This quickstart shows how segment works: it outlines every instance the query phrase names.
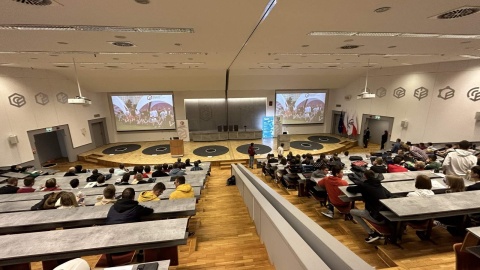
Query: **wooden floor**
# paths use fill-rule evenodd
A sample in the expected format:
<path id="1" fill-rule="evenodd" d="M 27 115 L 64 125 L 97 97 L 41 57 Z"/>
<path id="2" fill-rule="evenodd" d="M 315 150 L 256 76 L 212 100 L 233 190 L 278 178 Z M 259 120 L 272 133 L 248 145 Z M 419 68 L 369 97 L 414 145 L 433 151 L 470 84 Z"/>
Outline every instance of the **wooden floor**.
<path id="1" fill-rule="evenodd" d="M 237 160 L 248 160 L 248 155 L 236 151 L 237 146 L 253 143 L 266 145 L 272 148 L 272 153 L 276 153 L 277 145 L 275 139 L 259 139 L 257 140 L 235 140 L 211 142 L 184 142 L 184 154 L 183 160 L 188 158 L 193 161 L 198 160 L 214 162 Z M 154 141 L 150 142 L 134 142 L 141 145 L 140 149 L 129 153 L 114 155 L 106 155 L 101 152 L 110 147 L 127 143 L 118 143 L 106 145 L 78 155 L 80 160 L 89 160 L 93 162 L 98 162 L 107 166 L 115 166 L 120 163 L 141 165 L 148 164 L 171 163 L 176 161 L 176 158 L 172 158 L 169 154 L 159 155 L 155 156 L 142 154 L 142 150 L 155 145 L 169 144 L 169 141 Z M 308 153 L 317 154 L 325 152 L 331 152 L 343 149 L 347 143 L 355 143 L 347 138 L 338 137 L 341 141 L 339 143 L 331 144 L 322 144 L 323 148 L 317 151 L 311 151 L 291 149 L 296 154 L 304 154 Z M 226 154 L 210 157 L 204 157 L 193 154 L 194 149 L 209 145 L 217 145 L 226 147 L 230 150 Z M 336 137 L 336 136 L 328 134 L 312 134 L 308 135 L 291 135 L 291 141 L 308 141 L 308 137 L 314 135 L 326 135 Z M 266 154 L 255 156 L 259 158 L 265 158 Z"/>
<path id="2" fill-rule="evenodd" d="M 269 262 L 266 250 L 255 231 L 254 225 L 250 218 L 236 186 L 225 186 L 225 182 L 231 172 L 214 166 L 206 188 L 203 192 L 197 208 L 197 213 L 190 224 L 190 230 L 195 231 L 195 236 L 190 238 L 187 245 L 179 247 L 180 265 L 170 269 L 275 269 Z M 250 170 L 289 201 L 368 263 L 378 269 L 415 269 L 419 270 L 434 269 L 455 269 L 455 256 L 452 250 L 452 244 L 463 240 L 452 236 L 442 228 L 434 228 L 432 234 L 433 241 L 420 241 L 412 229 L 407 230 L 407 234 L 403 236 L 402 248 L 392 245 L 383 246 L 382 243 L 368 244 L 364 242 L 365 233 L 361 227 L 349 221 L 344 221 L 338 213 L 333 220 L 323 216 L 320 212 L 325 210 L 314 199 L 305 197 L 298 198 L 296 191 L 290 191 L 278 186 L 268 178 L 262 175 L 261 169 L 254 169 Z M 378 145 L 371 144 L 367 149 L 356 147 L 349 150 L 351 153 L 375 151 L 379 149 Z M 73 164 L 71 163 L 58 164 L 57 169 L 64 170 Z M 87 260 L 93 266 L 99 256 L 88 256 Z M 91 168 L 102 167 L 97 164 L 93 164 L 82 162 L 84 166 Z M 34 263 L 33 270 L 41 269 L 40 263 Z M 358 208 L 363 208 L 363 204 L 357 203 Z"/>

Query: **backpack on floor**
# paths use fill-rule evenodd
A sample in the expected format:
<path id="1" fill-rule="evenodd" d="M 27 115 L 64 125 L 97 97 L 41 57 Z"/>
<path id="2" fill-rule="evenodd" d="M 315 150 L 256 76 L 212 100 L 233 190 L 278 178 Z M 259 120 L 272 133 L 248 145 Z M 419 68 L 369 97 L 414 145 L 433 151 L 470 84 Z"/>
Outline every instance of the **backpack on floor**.
<path id="1" fill-rule="evenodd" d="M 232 185 L 236 185 L 236 178 L 233 174 L 231 177 L 227 179 L 226 184 L 228 186 Z"/>
<path id="2" fill-rule="evenodd" d="M 362 160 L 364 159 L 360 156 L 350 156 L 349 159 L 351 161 L 355 161 Z"/>

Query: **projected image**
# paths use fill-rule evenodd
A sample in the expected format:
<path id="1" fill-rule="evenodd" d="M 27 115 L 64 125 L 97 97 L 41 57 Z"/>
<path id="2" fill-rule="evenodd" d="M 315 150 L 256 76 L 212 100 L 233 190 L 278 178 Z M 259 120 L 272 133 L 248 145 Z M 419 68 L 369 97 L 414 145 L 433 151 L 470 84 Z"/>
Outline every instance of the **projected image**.
<path id="1" fill-rule="evenodd" d="M 276 93 L 276 116 L 283 116 L 283 124 L 299 124 L 320 123 L 324 123 L 324 114 L 326 93 L 315 92 L 311 93 L 294 92 L 288 93 Z"/>
<path id="2" fill-rule="evenodd" d="M 175 129 L 175 121 L 173 103 L 173 95 L 171 94 L 156 95 L 148 94 L 133 94 L 131 95 L 112 95 L 111 98 L 117 131 L 153 130 L 158 129 Z"/>

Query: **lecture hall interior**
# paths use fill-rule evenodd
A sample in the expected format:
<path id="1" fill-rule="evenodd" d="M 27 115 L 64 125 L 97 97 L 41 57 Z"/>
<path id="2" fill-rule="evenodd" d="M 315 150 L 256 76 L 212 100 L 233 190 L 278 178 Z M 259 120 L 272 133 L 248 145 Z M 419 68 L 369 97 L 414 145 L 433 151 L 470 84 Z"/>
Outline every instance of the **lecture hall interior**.
<path id="1" fill-rule="evenodd" d="M 190 232 L 175 248 L 175 254 L 166 269 L 474 269 L 480 255 L 478 237 L 473 247 L 454 251 L 453 244 L 464 242 L 465 234 L 453 235 L 446 229 L 427 222 L 428 240 L 417 237 L 419 220 L 409 221 L 392 209 L 395 240 L 385 237 L 373 243 L 365 243 L 366 231 L 336 208 L 333 220 L 323 215 L 327 208 L 307 191 L 301 179 L 293 187 L 261 169 L 268 153 L 276 154 L 282 138 L 286 139 L 286 153 L 321 155 L 338 153 L 344 162 L 346 150 L 370 163 L 369 155 L 380 150 L 381 134 L 389 132 L 385 150 L 389 150 L 397 138 L 415 144 L 432 142 L 438 148 L 465 140 L 478 145 L 480 136 L 480 2 L 471 0 L 373 1 L 213 0 L 206 1 L 140 0 L 2 0 L 0 4 L 0 119 L 3 127 L 0 133 L 0 168 L 8 171 L 12 165 L 31 166 L 36 171 L 60 171 L 50 177 L 62 177 L 69 167 L 80 164 L 87 169 L 117 168 L 122 162 L 125 166 L 171 164 L 180 159 L 200 160 L 210 170 L 198 191 L 194 215 L 189 218 L 186 229 Z M 97 266 L 102 253 L 126 251 L 105 246 L 96 254 L 90 249 L 71 253 L 83 256 L 91 267 Z M 37 260 L 17 259 L 32 269 L 54 269 L 37 254 L 31 255 Z M 25 232 L 1 233 L 0 238 L 20 241 L 45 229 Z M 0 265 L 14 268 L 15 252 L 8 249 L 0 260 Z M 251 142 L 256 147 L 255 166 L 250 169 L 247 149 Z M 80 225 L 62 230 L 65 235 L 91 229 Z M 433 184 L 439 200 L 445 195 L 445 183 Z M 454 209 L 461 215 L 480 213 L 480 207 L 466 209 Z M 154 245 L 147 242 L 141 245 L 125 243 L 140 251 Z M 4 220 L 22 211 L 7 210 L 0 213 Z M 224 185 L 231 175 L 236 175 L 236 187 Z M 363 148 L 363 140 L 368 126 L 370 146 Z M 468 236 L 480 236 L 480 230 L 464 229 Z M 446 218 L 447 214 L 436 213 L 424 219 Z M 175 219 L 162 218 L 158 224 L 176 223 Z M 361 209 L 365 207 L 361 198 L 351 206 Z M 0 204 L 17 203 L 16 199 L 1 199 Z M 142 262 L 138 250 L 131 264 Z M 136 233 L 121 236 L 135 242 Z"/>

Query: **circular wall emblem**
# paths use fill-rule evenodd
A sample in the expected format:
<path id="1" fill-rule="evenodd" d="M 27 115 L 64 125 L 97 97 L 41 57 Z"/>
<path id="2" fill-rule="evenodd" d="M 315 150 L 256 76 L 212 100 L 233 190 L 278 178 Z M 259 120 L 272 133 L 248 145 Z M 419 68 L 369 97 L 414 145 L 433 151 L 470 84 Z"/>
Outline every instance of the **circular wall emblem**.
<path id="1" fill-rule="evenodd" d="M 393 96 L 399 99 L 405 96 L 406 90 L 404 88 L 400 87 L 396 88 L 393 92 Z"/>
<path id="2" fill-rule="evenodd" d="M 467 96 L 470 100 L 475 101 L 479 101 L 480 99 L 480 94 L 479 87 L 475 87 L 471 89 L 467 92 Z"/>
<path id="3" fill-rule="evenodd" d="M 47 95 L 44 93 L 41 92 L 35 95 L 35 97 L 36 103 L 41 105 L 45 105 L 49 103 L 49 100 L 48 95 Z"/>
<path id="4" fill-rule="evenodd" d="M 445 100 L 449 99 L 454 97 L 455 92 L 454 88 L 453 90 L 450 86 L 448 86 L 444 88 L 439 90 L 439 93 L 437 97 L 441 98 Z"/>
<path id="5" fill-rule="evenodd" d="M 377 89 L 376 92 L 376 96 L 380 98 L 385 97 L 387 92 L 387 90 L 383 87 L 381 87 Z"/>
<path id="6" fill-rule="evenodd" d="M 423 87 L 420 87 L 416 89 L 415 89 L 414 93 L 414 97 L 416 97 L 419 101 L 424 98 L 428 96 L 428 91 L 430 91 L 426 88 L 422 86 Z"/>
<path id="7" fill-rule="evenodd" d="M 59 103 L 66 104 L 68 101 L 68 95 L 63 92 L 61 92 L 56 95 L 56 98 Z"/>

